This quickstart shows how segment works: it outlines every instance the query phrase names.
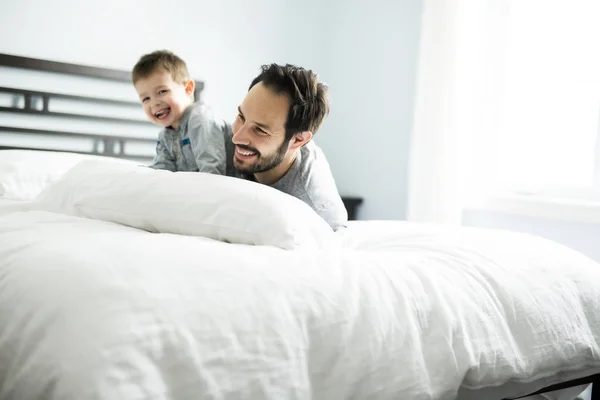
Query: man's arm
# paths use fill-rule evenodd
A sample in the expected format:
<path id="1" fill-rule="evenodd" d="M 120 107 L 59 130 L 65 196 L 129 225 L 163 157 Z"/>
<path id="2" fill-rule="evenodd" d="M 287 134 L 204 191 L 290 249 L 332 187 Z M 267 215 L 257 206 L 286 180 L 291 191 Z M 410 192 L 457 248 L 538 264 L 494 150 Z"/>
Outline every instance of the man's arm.
<path id="1" fill-rule="evenodd" d="M 226 156 L 225 143 L 227 130 L 230 129 L 229 125 L 223 121 L 216 120 L 210 112 L 204 107 L 200 107 L 190 118 L 188 125 L 188 135 L 197 167 L 199 171 L 213 174 L 226 175 Z"/>
<path id="2" fill-rule="evenodd" d="M 156 149 L 156 154 L 154 158 L 153 163 L 148 167 L 156 169 L 167 170 L 174 172 L 176 171 L 176 166 L 175 161 L 168 149 L 164 144 L 164 135 L 161 133 L 157 142 Z"/>

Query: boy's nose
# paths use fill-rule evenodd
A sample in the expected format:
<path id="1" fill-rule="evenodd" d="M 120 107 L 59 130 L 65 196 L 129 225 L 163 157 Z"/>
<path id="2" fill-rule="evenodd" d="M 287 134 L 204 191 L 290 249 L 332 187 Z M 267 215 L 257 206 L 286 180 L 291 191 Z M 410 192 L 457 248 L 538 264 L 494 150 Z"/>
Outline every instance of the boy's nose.
<path id="1" fill-rule="evenodd" d="M 159 107 L 160 103 L 160 100 L 158 99 L 154 99 L 152 100 L 151 101 L 151 105 L 154 109 L 155 108 Z"/>

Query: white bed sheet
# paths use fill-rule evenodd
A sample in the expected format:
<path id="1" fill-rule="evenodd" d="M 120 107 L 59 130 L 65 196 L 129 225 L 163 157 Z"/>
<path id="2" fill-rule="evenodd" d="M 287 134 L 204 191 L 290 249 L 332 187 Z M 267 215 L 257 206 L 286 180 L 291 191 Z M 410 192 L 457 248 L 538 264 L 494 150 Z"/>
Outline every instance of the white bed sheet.
<path id="1" fill-rule="evenodd" d="M 328 251 L 286 251 L 271 247 L 228 244 L 202 238 L 165 234 L 154 234 L 115 224 L 37 211 L 0 215 L 0 398 L 99 399 L 103 398 L 318 399 L 372 398 L 381 399 L 454 399 L 460 390 L 478 390 L 513 382 L 536 382 L 534 390 L 555 383 L 557 372 L 562 379 L 600 369 L 600 269 L 597 263 L 563 246 L 532 236 L 491 230 L 445 228 L 396 222 L 357 222 L 337 235 L 343 244 Z"/>

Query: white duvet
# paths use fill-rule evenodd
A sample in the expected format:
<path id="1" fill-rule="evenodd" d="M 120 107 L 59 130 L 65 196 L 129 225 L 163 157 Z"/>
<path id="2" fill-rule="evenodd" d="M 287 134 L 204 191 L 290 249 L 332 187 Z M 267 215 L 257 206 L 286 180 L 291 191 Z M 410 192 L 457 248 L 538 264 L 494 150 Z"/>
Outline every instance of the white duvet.
<path id="1" fill-rule="evenodd" d="M 204 238 L 146 232 L 118 224 L 32 210 L 0 216 L 0 399 L 454 399 L 460 387 L 477 388 L 535 379 L 551 384 L 557 372 L 600 371 L 600 265 L 566 247 L 532 236 L 498 231 L 418 225 L 399 222 L 358 222 L 336 235 L 340 245 L 327 250 L 284 250 L 273 247 L 230 244 Z"/>

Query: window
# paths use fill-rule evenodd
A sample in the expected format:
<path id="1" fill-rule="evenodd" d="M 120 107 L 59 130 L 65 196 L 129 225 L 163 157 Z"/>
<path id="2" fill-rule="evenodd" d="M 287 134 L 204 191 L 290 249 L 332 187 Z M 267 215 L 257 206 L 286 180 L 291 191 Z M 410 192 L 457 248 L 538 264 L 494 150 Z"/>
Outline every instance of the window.
<path id="1" fill-rule="evenodd" d="M 511 0 L 508 19 L 503 93 L 501 102 L 503 126 L 491 152 L 490 163 L 495 166 L 491 172 L 498 186 L 507 186 L 512 189 L 570 197 L 594 197 L 600 200 L 600 137 L 600 0 Z"/>

